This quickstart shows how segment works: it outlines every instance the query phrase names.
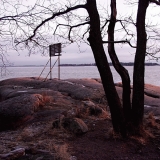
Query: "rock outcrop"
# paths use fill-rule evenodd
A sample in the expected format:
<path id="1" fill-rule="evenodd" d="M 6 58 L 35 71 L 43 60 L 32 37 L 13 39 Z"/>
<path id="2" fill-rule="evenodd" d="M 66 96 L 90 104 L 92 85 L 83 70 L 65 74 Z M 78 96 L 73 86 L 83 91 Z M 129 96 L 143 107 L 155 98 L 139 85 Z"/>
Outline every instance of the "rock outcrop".
<path id="1" fill-rule="evenodd" d="M 39 94 L 33 94 L 31 95 L 25 95 L 14 97 L 10 99 L 8 99 L 4 101 L 0 102 L 0 131 L 7 129 L 13 129 L 22 124 L 26 121 L 27 121 L 33 118 L 34 111 L 35 113 L 41 105 L 43 100 L 43 97 Z"/>
<path id="2" fill-rule="evenodd" d="M 68 157 L 68 159 L 76 159 L 77 154 L 75 156 L 68 154 L 67 149 L 69 143 L 69 150 L 73 147 L 74 152 L 76 147 L 79 148 L 77 153 L 84 152 L 84 144 L 86 152 L 90 154 L 90 148 L 93 148 L 92 156 L 97 154 L 97 148 L 99 153 L 103 153 L 102 145 L 106 146 L 108 143 L 108 147 L 115 146 L 115 138 L 112 144 L 107 141 L 111 127 L 110 114 L 107 101 L 105 95 L 100 79 L 74 79 L 58 80 L 56 79 L 44 81 L 44 79 L 39 79 L 32 77 L 28 78 L 16 78 L 0 81 L 0 159 L 17 159 L 21 160 L 26 159 L 60 159 Z M 145 114 L 150 114 L 146 117 L 146 124 L 153 124 L 154 130 L 159 121 L 160 111 L 160 87 L 149 85 L 145 85 Z M 118 83 L 116 86 L 117 91 L 120 98 L 122 97 L 122 84 Z M 102 148 L 96 147 L 95 149 L 95 144 Z M 112 149 L 110 153 L 112 156 L 113 154 Z M 84 135 L 80 137 L 74 135 Z M 90 145 L 85 145 L 87 141 Z M 125 145 L 121 144 L 119 148 Z M 123 147 L 121 151 L 125 151 Z M 133 153 L 129 151 L 128 153 Z M 157 130 L 156 133 L 158 135 Z M 130 145 L 130 141 L 128 145 Z"/>
<path id="3" fill-rule="evenodd" d="M 90 116 L 100 116 L 106 112 L 98 105 L 104 104 L 102 105 L 107 105 L 107 102 L 105 98 L 103 88 L 101 84 L 97 81 L 93 79 L 82 79 L 84 80 L 78 79 L 58 80 L 56 79 L 44 81 L 43 79 L 39 79 L 31 77 L 32 78 L 16 78 L 4 80 L 0 82 L 0 130 L 8 129 L 12 129 L 17 127 L 21 125 L 29 122 L 40 121 L 48 120 L 49 118 L 53 120 L 58 116 L 63 113 L 67 117 L 79 117 L 83 114 Z M 87 106 L 84 102 L 88 101 L 93 105 Z"/>
<path id="4" fill-rule="evenodd" d="M 55 79 L 49 80 L 39 79 L 32 77 L 24 78 L 16 78 L 0 81 L 0 130 L 8 129 L 12 129 L 23 124 L 26 122 L 42 121 L 50 119 L 55 120 L 58 116 L 62 114 L 66 117 L 73 118 L 77 117 L 80 118 L 84 116 L 108 117 L 108 111 L 107 102 L 103 88 L 100 79 L 73 79 L 59 80 Z M 145 87 L 145 113 L 153 112 L 154 115 L 159 116 L 160 114 L 160 87 L 155 86 L 146 84 Z M 122 96 L 122 84 L 117 82 L 116 89 L 121 99 Z"/>

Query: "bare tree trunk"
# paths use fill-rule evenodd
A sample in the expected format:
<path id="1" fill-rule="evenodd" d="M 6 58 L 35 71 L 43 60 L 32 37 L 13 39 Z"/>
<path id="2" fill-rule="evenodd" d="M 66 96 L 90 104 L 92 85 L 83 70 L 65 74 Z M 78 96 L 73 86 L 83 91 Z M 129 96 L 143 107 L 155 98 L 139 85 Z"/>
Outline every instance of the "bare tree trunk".
<path id="1" fill-rule="evenodd" d="M 143 123 L 144 104 L 144 81 L 145 63 L 146 44 L 146 41 L 145 22 L 146 11 L 149 4 L 149 0 L 139 0 L 138 10 L 137 17 L 137 25 L 136 23 L 137 31 L 137 48 L 135 58 L 134 66 L 133 81 L 133 90 L 132 109 L 132 114 L 133 122 L 135 129 L 139 132 Z"/>
<path id="2" fill-rule="evenodd" d="M 130 121 L 131 115 L 131 107 L 130 92 L 131 94 L 130 87 L 130 78 L 128 72 L 120 63 L 116 54 L 114 46 L 114 43 L 109 43 L 108 46 L 108 51 L 114 67 L 121 77 L 123 86 L 123 93 L 122 97 L 123 101 L 123 109 L 126 123 Z M 110 42 L 114 42 L 114 32 L 116 21 L 117 10 L 116 7 L 116 0 L 111 0 L 111 15 L 110 22 L 108 28 L 108 41 Z"/>
<path id="3" fill-rule="evenodd" d="M 91 46 L 94 56 L 101 78 L 102 82 L 105 92 L 108 102 L 110 109 L 113 127 L 115 132 L 120 132 L 124 137 L 126 133 L 126 131 L 124 123 L 124 119 L 123 112 L 120 100 L 117 93 L 114 83 L 113 78 L 105 52 L 103 46 L 101 34 L 100 29 L 100 20 L 96 4 L 96 0 L 87 0 L 86 8 L 89 14 L 90 20 L 90 31 L 88 40 Z"/>

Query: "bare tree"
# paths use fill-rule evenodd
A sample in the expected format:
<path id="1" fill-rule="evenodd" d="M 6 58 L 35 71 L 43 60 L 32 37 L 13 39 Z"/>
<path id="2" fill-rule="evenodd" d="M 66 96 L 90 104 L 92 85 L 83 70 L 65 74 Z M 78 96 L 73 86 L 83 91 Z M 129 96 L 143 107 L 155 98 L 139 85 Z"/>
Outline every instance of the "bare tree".
<path id="1" fill-rule="evenodd" d="M 155 54 L 159 52 L 159 48 L 155 44 L 151 46 L 147 47 L 147 39 L 146 29 L 152 35 L 148 37 L 149 41 L 150 39 L 153 43 L 153 40 L 157 40 L 160 38 L 157 38 L 159 35 L 158 31 L 153 29 L 153 26 L 148 25 L 145 21 L 146 17 L 146 10 L 149 4 L 149 2 L 155 3 L 155 4 L 159 5 L 159 2 L 155 1 L 146 1 L 145 3 L 141 1 L 138 2 L 138 8 L 137 19 L 136 24 L 129 16 L 129 20 L 124 20 L 136 26 L 137 32 L 137 41 L 136 46 L 131 45 L 130 41 L 126 40 L 116 41 L 114 40 L 115 26 L 116 22 L 118 22 L 116 19 L 116 0 L 111 0 L 111 15 L 110 22 L 108 28 L 108 41 L 104 41 L 104 43 L 108 43 L 108 51 L 113 64 L 115 68 L 120 75 L 122 79 L 123 89 L 123 101 L 124 117 L 126 121 L 126 125 L 127 129 L 131 129 L 132 127 L 132 132 L 136 133 L 140 133 L 143 128 L 143 124 L 144 102 L 144 80 L 145 56 L 148 55 L 153 58 L 157 58 Z M 127 43 L 132 47 L 136 48 L 136 52 L 134 66 L 133 87 L 133 93 L 132 104 L 131 106 L 130 97 L 130 81 L 129 76 L 126 70 L 120 63 L 117 56 L 114 47 L 115 42 L 116 43 Z M 123 20 L 120 20 L 123 29 L 126 31 L 127 35 L 129 35 L 129 33 L 122 21 Z M 151 50 L 151 53 L 148 53 L 147 50 Z"/>
<path id="2" fill-rule="evenodd" d="M 110 21 L 108 27 L 108 52 L 112 61 L 114 67 L 121 77 L 123 86 L 123 94 L 122 92 L 123 106 L 124 115 L 126 126 L 130 121 L 131 109 L 130 92 L 131 94 L 130 87 L 130 78 L 128 72 L 120 63 L 115 50 L 114 45 L 115 40 L 114 39 L 115 26 L 117 21 L 116 17 L 117 13 L 116 4 L 116 0 L 111 0 L 111 16 Z M 120 40 L 118 43 L 122 43 Z"/>
<path id="3" fill-rule="evenodd" d="M 73 29 L 77 28 L 87 26 L 85 31 L 81 38 L 82 39 L 87 36 L 89 37 L 87 39 L 91 47 L 102 81 L 103 86 L 105 91 L 108 102 L 110 108 L 113 126 L 114 130 L 121 133 L 124 137 L 126 134 L 126 126 L 129 121 L 133 126 L 133 130 L 139 133 L 142 127 L 143 123 L 144 97 L 144 63 L 146 52 L 146 43 L 145 20 L 146 10 L 150 1 L 146 0 L 144 4 L 141 0 L 139 0 L 138 5 L 137 21 L 138 22 L 134 23 L 131 18 L 127 21 L 132 23 L 137 29 L 137 40 L 135 61 L 134 70 L 133 89 L 133 93 L 132 106 L 131 108 L 130 93 L 130 79 L 127 71 L 120 63 L 116 54 L 114 47 L 114 43 L 127 43 L 133 47 L 130 41 L 126 40 L 122 40 L 117 42 L 114 39 L 114 31 L 116 20 L 116 0 L 111 0 L 111 18 L 106 21 L 106 23 L 109 22 L 108 29 L 108 51 L 114 66 L 117 71 L 121 76 L 123 84 L 123 107 L 119 98 L 115 88 L 113 78 L 103 46 L 103 43 L 107 43 L 102 39 L 102 31 L 105 27 L 105 24 L 101 27 L 100 17 L 97 9 L 96 0 L 87 0 L 86 3 L 73 5 L 68 2 L 68 6 L 58 11 L 53 13 L 50 17 L 46 18 L 34 28 L 33 33 L 27 40 L 27 42 L 33 42 L 39 43 L 39 37 L 35 39 L 37 34 L 41 36 L 40 32 L 40 28 L 52 20 L 56 20 L 56 26 L 54 30 L 54 34 L 56 34 L 58 29 L 58 35 L 65 37 L 61 32 L 61 28 L 65 27 L 65 30 L 67 34 L 66 36 L 72 44 L 75 39 L 76 30 Z M 78 16 L 74 12 L 79 9 L 83 9 L 88 12 L 88 16 L 84 17 Z M 119 20 L 124 31 L 129 35 L 129 33 L 124 23 L 127 20 L 121 21 Z M 62 18 L 68 23 L 57 23 L 57 18 Z M 77 19 L 78 23 L 72 23 L 73 19 Z"/>
<path id="4" fill-rule="evenodd" d="M 86 4 L 87 6 L 86 10 L 87 9 L 90 19 L 90 29 L 89 36 L 88 40 L 92 49 L 95 59 L 102 81 L 103 85 L 106 95 L 108 102 L 110 108 L 113 126 L 115 131 L 117 132 L 121 132 L 122 135 L 125 136 L 126 132 L 124 121 L 124 118 L 121 103 L 117 93 L 115 87 L 111 71 L 109 67 L 108 61 L 104 51 L 102 39 L 100 29 L 100 20 L 96 5 L 96 1 L 88 0 Z"/>
<path id="5" fill-rule="evenodd" d="M 0 8 L 1 12 L 0 19 L 0 61 L 0 66 L 2 67 L 8 65 L 9 65 L 10 62 L 7 59 L 7 52 L 12 49 L 16 49 L 14 44 L 16 37 L 20 35 L 20 30 L 22 30 L 22 27 L 25 23 L 26 25 L 25 19 L 22 18 L 27 16 L 28 9 L 23 4 L 22 6 L 22 1 L 18 0 L 18 1 L 1 0 L 0 3 Z M 23 7 L 23 9 L 21 10 L 20 11 L 20 7 Z M 23 10 L 24 8 L 27 12 L 23 12 L 25 11 Z"/>
<path id="6" fill-rule="evenodd" d="M 138 6 L 137 19 L 136 23 L 137 33 L 137 47 L 136 52 L 134 65 L 133 82 L 133 89 L 132 108 L 132 116 L 133 124 L 138 131 L 142 128 L 143 124 L 144 105 L 144 84 L 145 66 L 145 59 L 147 44 L 147 35 L 145 25 L 146 13 L 147 7 L 148 7 L 150 2 L 155 3 L 159 5 L 160 4 L 159 2 L 155 0 L 151 1 L 147 0 L 139 0 Z"/>
<path id="7" fill-rule="evenodd" d="M 44 15 L 42 8 L 41 10 L 36 9 L 37 6 L 35 2 L 33 5 L 29 5 L 23 0 L 17 0 L 19 1 L 13 0 L 1 0 L 0 3 L 0 8 L 1 12 L 0 17 L 0 61 L 1 73 L 5 67 L 12 64 L 9 62 L 7 58 L 9 50 L 10 51 L 17 51 L 17 54 L 20 54 L 21 50 L 28 49 L 28 54 L 34 53 L 34 51 L 36 52 L 40 50 L 41 50 L 43 54 L 45 48 L 39 45 L 33 44 L 35 45 L 29 46 L 28 46 L 27 42 L 22 45 L 17 45 L 22 39 L 26 39 L 26 37 L 29 37 L 31 33 L 30 28 L 34 27 L 33 26 L 33 23 L 36 18 L 36 20 L 40 19 L 41 20 L 42 19 L 38 17 L 42 14 Z"/>
<path id="8" fill-rule="evenodd" d="M 15 48 L 13 43 L 14 43 L 15 36 L 17 32 L 19 25 L 22 21 L 19 19 L 22 17 L 23 13 L 19 13 L 19 9 L 18 9 L 20 5 L 22 6 L 21 2 L 19 1 L 13 1 L 1 0 L 0 3 L 0 14 L 1 12 L 0 17 L 0 71 L 1 75 L 5 74 L 6 72 L 6 66 L 10 65 L 10 63 L 7 58 L 8 54 L 8 51 Z"/>

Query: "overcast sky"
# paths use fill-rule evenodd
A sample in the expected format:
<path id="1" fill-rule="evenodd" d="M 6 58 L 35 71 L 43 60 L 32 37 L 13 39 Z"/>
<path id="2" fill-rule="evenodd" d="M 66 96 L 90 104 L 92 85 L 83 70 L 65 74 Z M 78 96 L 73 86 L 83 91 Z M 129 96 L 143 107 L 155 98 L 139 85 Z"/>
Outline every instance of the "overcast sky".
<path id="1" fill-rule="evenodd" d="M 90 63 L 95 63 L 92 52 L 89 46 L 85 45 L 82 45 L 81 48 L 81 53 L 75 44 L 70 45 L 70 46 L 62 48 L 61 64 L 68 63 L 73 64 Z M 25 51 L 22 53 L 18 54 L 17 52 L 13 51 L 9 51 L 8 53 L 8 57 L 9 61 L 15 65 L 36 65 L 40 64 L 41 65 L 45 65 L 47 62 L 49 58 L 49 56 L 41 56 L 41 53 L 39 53 L 32 55 L 28 56 L 28 52 L 26 51 Z M 131 49 L 127 44 L 122 46 L 123 45 L 120 45 L 116 44 L 116 51 L 121 62 L 132 62 L 134 61 L 134 57 L 135 49 Z M 125 1 L 123 0 L 117 0 L 117 6 L 118 14 L 125 15 L 125 14 L 134 13 L 135 13 L 136 16 L 137 6 L 131 7 L 127 7 L 124 5 Z M 101 3 L 102 5 L 108 7 L 110 2 L 105 0 L 97 0 L 97 3 Z M 153 6 L 149 8 L 147 14 L 151 16 L 153 15 Z M 53 64 L 56 59 L 58 57 L 52 57 Z M 105 47 L 106 53 L 107 55 L 107 45 L 105 45 Z M 29 1 L 31 0 L 27 0 Z"/>

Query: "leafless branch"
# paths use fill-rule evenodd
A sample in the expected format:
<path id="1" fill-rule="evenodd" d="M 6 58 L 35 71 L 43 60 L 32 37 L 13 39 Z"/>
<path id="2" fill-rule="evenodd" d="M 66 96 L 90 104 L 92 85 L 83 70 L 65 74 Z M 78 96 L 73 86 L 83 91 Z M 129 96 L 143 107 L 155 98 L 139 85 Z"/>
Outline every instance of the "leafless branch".
<path id="1" fill-rule="evenodd" d="M 70 35 L 73 28 L 78 28 L 76 27 L 82 26 L 90 23 L 88 22 L 83 22 L 85 23 L 78 24 L 73 26 L 65 24 L 58 24 L 56 27 L 55 31 L 54 32 L 54 36 L 56 32 L 56 31 L 59 26 L 62 26 L 69 27 L 68 37 L 69 41 L 71 41 L 72 44 L 73 42 L 72 38 L 71 40 L 71 35 Z"/>
<path id="2" fill-rule="evenodd" d="M 47 22 L 53 19 L 57 16 L 63 15 L 71 11 L 81 8 L 86 8 L 86 5 L 79 5 L 69 8 L 66 9 L 66 10 L 56 13 L 54 13 L 51 17 L 47 18 L 44 20 L 38 25 L 37 26 L 34 30 L 33 33 L 33 35 L 28 38 L 28 40 L 32 40 L 32 39 L 36 34 L 37 30 Z"/>
<path id="3" fill-rule="evenodd" d="M 160 1 L 154 0 L 150 0 L 151 3 L 155 3 L 156 5 L 160 5 Z"/>
<path id="4" fill-rule="evenodd" d="M 119 41 L 103 41 L 103 43 L 128 43 L 132 48 L 136 48 L 136 46 L 134 46 L 129 42 L 131 41 L 125 40 L 121 40 Z"/>

